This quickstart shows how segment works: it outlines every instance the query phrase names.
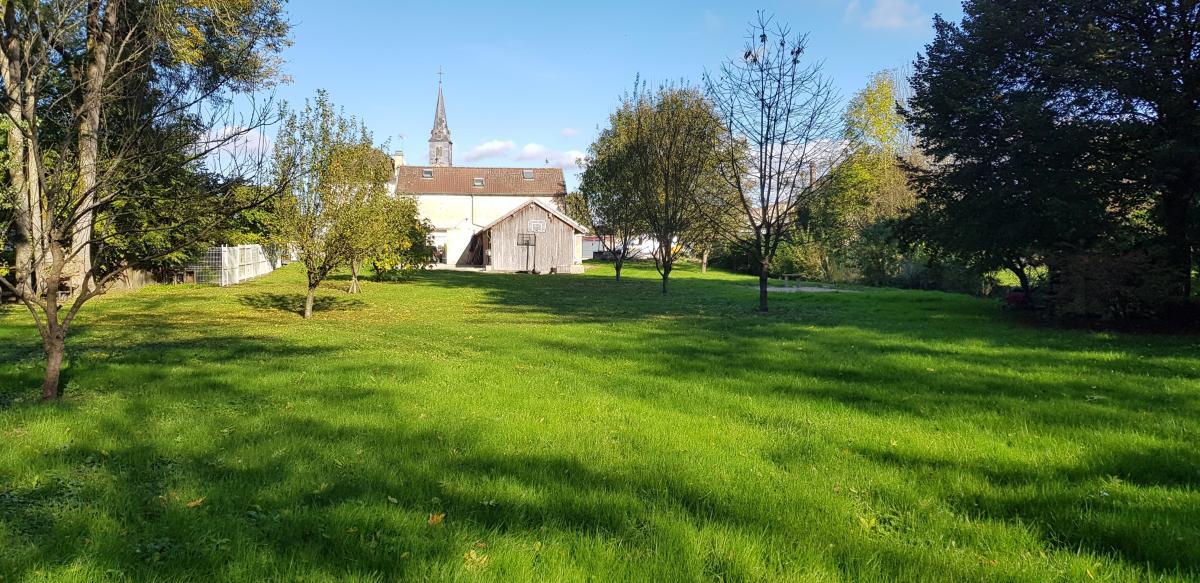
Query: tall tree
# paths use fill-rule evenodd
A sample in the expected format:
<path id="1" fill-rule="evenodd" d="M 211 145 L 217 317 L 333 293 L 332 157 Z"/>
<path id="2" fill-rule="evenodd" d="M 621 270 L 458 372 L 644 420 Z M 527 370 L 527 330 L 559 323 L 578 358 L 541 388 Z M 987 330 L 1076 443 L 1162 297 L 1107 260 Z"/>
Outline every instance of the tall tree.
<path id="1" fill-rule="evenodd" d="M 914 67 L 914 95 L 907 120 L 934 163 L 913 173 L 922 195 L 911 231 L 979 263 L 1016 264 L 1047 253 L 1085 251 L 1106 242 L 1132 239 L 1140 244 L 1159 243 L 1166 249 L 1160 259 L 1172 275 L 1171 294 L 1178 300 L 1189 298 L 1200 174 L 1200 4 L 1190 0 L 1070 0 L 1048 3 L 1024 0 L 1016 2 L 967 1 L 961 25 L 935 18 L 935 37 Z M 1139 223 L 1149 214 L 1150 230 Z"/>
<path id="2" fill-rule="evenodd" d="M 355 294 L 360 292 L 359 277 L 362 265 L 382 249 L 388 247 L 396 233 L 391 232 L 393 218 L 390 214 L 394 209 L 394 200 L 385 186 L 393 171 L 392 159 L 383 151 L 373 146 L 368 139 L 359 143 L 341 148 L 334 156 L 333 179 L 341 195 L 348 198 L 342 201 L 343 209 L 336 231 L 347 239 L 348 253 L 346 260 L 351 272 L 350 294 Z"/>
<path id="3" fill-rule="evenodd" d="M 620 282 L 624 262 L 636 252 L 632 246 L 634 239 L 647 233 L 648 228 L 643 218 L 639 203 L 630 142 L 632 138 L 632 112 L 628 107 L 623 107 L 609 116 L 609 125 L 589 148 L 578 196 L 572 199 L 573 217 L 591 227 L 593 235 L 599 238 L 604 252 L 614 259 L 615 279 Z"/>
<path id="4" fill-rule="evenodd" d="M 313 100 L 307 100 L 303 110 L 287 114 L 278 132 L 275 144 L 275 163 L 278 187 L 287 194 L 280 210 L 279 220 L 281 243 L 294 246 L 307 272 L 307 294 L 303 318 L 311 318 L 317 289 L 333 270 L 366 258 L 370 253 L 371 243 L 361 236 L 372 232 L 372 201 L 386 195 L 384 185 L 391 170 L 390 160 L 372 145 L 371 136 L 364 126 L 335 107 L 324 90 L 319 90 Z"/>
<path id="5" fill-rule="evenodd" d="M 680 238 L 711 211 L 706 207 L 714 198 L 705 190 L 715 183 L 712 179 L 717 167 L 721 125 L 709 100 L 698 90 L 688 87 L 663 86 L 653 92 L 638 87 L 623 105 L 630 118 L 629 158 L 637 207 L 648 232 L 657 241 L 654 256 L 656 267 L 662 279 L 662 293 L 667 293 L 670 274 L 683 249 Z"/>
<path id="6" fill-rule="evenodd" d="M 906 214 L 915 203 L 915 194 L 908 182 L 902 165 L 921 165 L 921 157 L 904 125 L 899 109 L 905 98 L 897 75 L 889 70 L 874 74 L 867 85 L 852 97 L 846 109 L 844 137 L 849 153 L 830 173 L 809 213 L 801 215 L 802 235 L 815 250 L 827 278 L 832 277 L 833 265 L 843 263 L 856 267 L 860 276 L 872 282 L 882 282 L 874 251 L 887 249 L 890 245 L 877 237 L 891 232 L 889 222 Z"/>
<path id="7" fill-rule="evenodd" d="M 816 199 L 817 186 L 845 154 L 838 96 L 830 81 L 822 75 L 820 62 L 805 62 L 807 35 L 793 35 L 789 28 L 760 12 L 749 28 L 749 40 L 739 56 L 728 59 L 716 74 L 705 76 L 708 93 L 722 121 L 723 160 L 720 166 L 723 178 L 738 193 L 749 231 L 747 246 L 760 266 L 759 311 L 768 311 L 768 274 L 777 249 L 795 231 L 800 212 L 809 210 Z"/>
<path id="8" fill-rule="evenodd" d="M 273 107 L 241 106 L 235 115 L 232 100 L 274 82 L 278 50 L 286 43 L 287 26 L 274 0 L 26 0 L 5 2 L 0 27 L 0 79 L 7 132 L 6 146 L 15 251 L 12 290 L 28 309 L 38 327 L 48 360 L 42 395 L 49 400 L 59 395 L 59 378 L 71 324 L 86 302 L 102 293 L 129 266 L 160 257 L 189 244 L 186 237 L 162 237 L 146 245 L 157 234 L 179 230 L 178 217 L 145 212 L 169 199 L 174 209 L 221 208 L 237 213 L 236 205 L 225 204 L 233 185 L 256 177 L 261 161 L 249 137 L 274 120 Z M 185 218 L 197 233 L 217 228 L 225 213 L 195 213 Z M 209 175 L 178 190 L 163 188 L 167 176 L 182 176 Z M 223 162 L 209 162 L 213 153 L 223 152 Z M 144 220 L 126 220 L 136 214 Z"/>

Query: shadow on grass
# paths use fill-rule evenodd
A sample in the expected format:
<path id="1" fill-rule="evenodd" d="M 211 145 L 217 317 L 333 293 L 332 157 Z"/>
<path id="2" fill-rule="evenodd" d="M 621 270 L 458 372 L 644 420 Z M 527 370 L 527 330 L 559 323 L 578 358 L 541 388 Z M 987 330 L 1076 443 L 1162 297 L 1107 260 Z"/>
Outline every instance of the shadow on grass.
<path id="1" fill-rule="evenodd" d="M 293 313 L 299 315 L 303 315 L 306 299 L 305 294 L 295 294 L 262 292 L 255 294 L 243 296 L 239 299 L 243 305 L 259 310 L 275 310 Z M 323 295 L 319 295 L 314 298 L 313 312 L 343 311 L 359 309 L 365 306 L 362 300 L 355 298 L 340 298 Z"/>
<path id="2" fill-rule="evenodd" d="M 631 471 L 612 472 L 570 455 L 486 449 L 481 436 L 495 429 L 482 419 L 459 419 L 448 428 L 392 416 L 397 396 L 347 381 L 363 375 L 363 365 L 326 357 L 340 346 L 303 346 L 269 338 L 204 335 L 188 339 L 155 338 L 150 330 L 138 339 L 81 353 L 94 385 L 110 384 L 120 400 L 111 408 L 63 411 L 94 431 L 37 454 L 38 480 L 0 474 L 0 534 L 18 542 L 0 558 L 0 576 L 23 580 L 35 570 L 83 564 L 130 579 L 452 578 L 464 575 L 464 554 L 502 534 L 579 546 L 546 550 L 572 559 L 616 546 L 630 569 L 611 578 L 752 580 L 763 576 L 734 562 L 702 564 L 681 525 L 741 535 L 763 554 L 836 544 L 830 569 L 864 579 L 914 578 L 913 573 L 935 573 L 948 580 L 979 579 L 981 573 L 898 542 L 849 533 L 829 501 L 801 491 L 787 513 L 812 517 L 802 529 L 761 501 L 754 487 L 715 489 L 647 462 Z M 1146 412 L 1166 426 L 1193 423 L 1195 394 L 1163 394 L 1164 379 L 1190 375 L 1190 368 L 1170 360 L 1184 345 L 1146 341 L 1119 345 L 1123 354 L 1114 362 L 1086 360 L 1086 350 L 1116 350 L 1107 343 L 1081 334 L 1044 335 L 1003 325 L 989 304 L 942 295 L 773 298 L 773 313 L 753 315 L 754 290 L 731 282 L 679 279 L 665 298 L 654 280 L 439 273 L 419 275 L 417 285 L 481 289 L 490 310 L 518 321 L 544 315 L 552 323 L 597 323 L 611 326 L 593 337 L 528 338 L 529 350 L 542 356 L 597 354 L 614 366 L 609 381 L 593 389 L 698 416 L 739 416 L 756 425 L 804 432 L 795 403 L 834 403 L 870 417 L 936 427 L 978 417 L 1028 421 L 1035 431 L 1134 432 L 1159 438 L 1160 446 L 1089 452 L 1062 466 L 1039 466 L 1032 458 L 1005 456 L 948 459 L 860 445 L 844 448 L 870 472 L 904 476 L 877 504 L 920 496 L 961 516 L 991 518 L 1018 529 L 1030 526 L 1053 549 L 1096 552 L 1154 576 L 1200 572 L 1200 551 L 1184 536 L 1200 521 L 1194 510 L 1172 514 L 1155 499 L 1121 494 L 1102 500 L 1095 484 L 1116 477 L 1135 487 L 1185 495 L 1195 487 L 1196 452 L 1146 424 Z M 1103 365 L 1101 372 L 1139 381 L 1100 390 L 1088 381 L 1050 382 L 1034 373 L 1059 369 L 1088 371 Z M 752 410 L 733 400 L 681 398 L 677 390 L 715 380 L 726 383 L 713 391 L 782 406 Z M 258 293 L 240 300 L 253 308 L 298 312 L 304 304 L 300 294 Z M 269 391 L 238 377 L 247 370 L 281 374 L 323 360 L 319 373 L 283 378 Z M 420 363 L 371 362 L 371 376 L 416 380 L 429 373 Z M 778 436 L 773 461 L 785 465 L 802 450 Z M 344 310 L 361 307 L 361 300 L 327 298 Z M 444 523 L 430 526 L 428 516 L 443 513 Z M 648 388 L 646 378 L 671 381 Z M 0 346 L 0 357 L 20 351 Z"/>
<path id="3" fill-rule="evenodd" d="M 731 392 L 780 404 L 779 413 L 753 422 L 795 428 L 799 421 L 786 415 L 799 402 L 839 404 L 870 416 L 932 428 L 979 418 L 983 435 L 1010 427 L 1072 439 L 1088 453 L 1068 466 L 1037 467 L 1033 459 L 1007 470 L 953 458 L 936 467 L 923 460 L 861 453 L 872 464 L 911 472 L 909 483 L 965 513 L 985 515 L 1015 526 L 1033 524 L 1044 534 L 1046 544 L 1072 553 L 1082 548 L 1132 565 L 1149 565 L 1152 573 L 1200 572 L 1200 549 L 1192 544 L 1199 532 L 1200 513 L 1175 514 L 1159 506 L 1164 500 L 1130 495 L 1113 507 L 1104 507 L 1095 484 L 1114 478 L 1141 492 L 1165 492 L 1186 500 L 1200 483 L 1200 457 L 1179 431 L 1200 415 L 1200 394 L 1180 388 L 1200 377 L 1194 357 L 1197 339 L 1177 336 L 1135 337 L 1031 329 L 1004 319 L 997 304 L 955 294 L 882 291 L 857 294 L 774 294 L 769 314 L 752 313 L 756 291 L 733 282 L 679 277 L 666 297 L 659 293 L 657 280 L 574 277 L 536 279 L 450 272 L 422 275 L 422 285 L 481 289 L 493 310 L 518 316 L 543 315 L 551 322 L 611 324 L 608 337 L 533 339 L 543 355 L 601 353 L 608 361 L 625 363 L 601 389 L 692 415 L 707 415 L 717 406 L 724 415 L 740 415 L 740 402 L 679 398 L 693 386 L 721 380 Z M 985 486 L 973 491 L 929 489 L 922 468 L 944 475 L 976 475 Z M 1108 444 L 1131 432 L 1154 439 L 1157 445 L 1111 449 Z M 664 386 L 644 387 L 645 379 L 670 379 Z M 1103 445 L 1087 443 L 1104 437 Z"/>

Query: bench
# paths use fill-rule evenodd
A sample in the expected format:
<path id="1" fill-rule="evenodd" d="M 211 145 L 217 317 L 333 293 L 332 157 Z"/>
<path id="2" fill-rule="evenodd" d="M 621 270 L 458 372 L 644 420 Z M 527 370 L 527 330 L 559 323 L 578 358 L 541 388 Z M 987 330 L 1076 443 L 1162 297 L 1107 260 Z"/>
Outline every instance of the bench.
<path id="1" fill-rule="evenodd" d="M 795 287 L 799 287 L 800 283 L 801 283 L 803 274 L 792 273 L 792 274 L 781 274 L 784 286 L 788 286 L 789 283 L 794 284 Z"/>

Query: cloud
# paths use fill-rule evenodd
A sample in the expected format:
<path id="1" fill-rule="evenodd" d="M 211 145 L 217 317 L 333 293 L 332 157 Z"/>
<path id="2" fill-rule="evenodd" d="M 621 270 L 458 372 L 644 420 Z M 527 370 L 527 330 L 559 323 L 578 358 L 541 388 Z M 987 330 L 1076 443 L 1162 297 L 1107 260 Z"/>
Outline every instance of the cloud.
<path id="1" fill-rule="evenodd" d="M 864 28 L 870 29 L 891 30 L 914 29 L 928 27 L 929 19 L 917 4 L 908 0 L 875 0 L 863 13 L 861 0 L 852 0 L 847 7 L 845 15 L 848 20 L 858 20 Z"/>
<path id="2" fill-rule="evenodd" d="M 208 131 L 193 146 L 197 155 L 204 155 L 203 162 L 211 172 L 233 174 L 242 174 L 255 171 L 256 167 L 264 164 L 275 146 L 272 138 L 258 129 L 231 125 Z"/>
<path id="3" fill-rule="evenodd" d="M 499 160 L 517 165 L 558 167 L 568 170 L 578 170 L 577 161 L 586 156 L 585 152 L 578 150 L 554 150 L 537 143 L 528 143 L 518 148 L 515 142 L 508 140 L 491 140 L 472 148 L 465 156 L 466 162 L 475 162 L 486 159 Z"/>
<path id="4" fill-rule="evenodd" d="M 564 137 L 573 137 L 578 134 L 578 131 L 573 128 L 567 127 L 562 129 L 560 133 Z"/>
<path id="5" fill-rule="evenodd" d="M 506 156 L 512 153 L 517 147 L 514 141 L 498 140 L 491 140 L 470 149 L 465 156 L 465 160 L 469 162 L 479 161 L 485 159 Z"/>

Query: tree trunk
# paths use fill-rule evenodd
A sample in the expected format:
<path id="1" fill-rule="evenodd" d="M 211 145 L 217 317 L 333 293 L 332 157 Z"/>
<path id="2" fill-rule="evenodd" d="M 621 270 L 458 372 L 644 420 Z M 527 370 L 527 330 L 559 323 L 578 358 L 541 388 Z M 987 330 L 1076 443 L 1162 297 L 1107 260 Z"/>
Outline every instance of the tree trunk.
<path id="1" fill-rule="evenodd" d="M 358 277 L 359 267 L 359 263 L 356 259 L 350 262 L 351 274 L 351 281 L 348 293 L 352 294 L 356 294 L 360 293 L 359 276 Z"/>
<path id="2" fill-rule="evenodd" d="M 664 263 L 662 273 L 662 294 L 665 295 L 668 293 L 668 284 L 669 278 L 672 268 L 672 264 L 668 263 Z"/>
<path id="3" fill-rule="evenodd" d="M 702 252 L 701 259 L 701 273 L 707 273 L 708 264 L 710 252 L 707 248 Z"/>
<path id="4" fill-rule="evenodd" d="M 65 341 L 60 330 L 56 326 L 48 331 L 49 339 L 44 341 L 44 350 L 47 357 L 47 361 L 42 392 L 42 400 L 56 400 L 60 395 L 59 387 L 62 364 L 65 356 Z"/>
<path id="5" fill-rule="evenodd" d="M 92 268 L 91 245 L 94 217 L 94 212 L 91 207 L 95 204 L 98 173 L 98 137 L 105 84 L 109 67 L 108 63 L 112 46 L 114 30 L 123 0 L 111 0 L 107 2 L 90 2 L 87 23 L 87 52 L 83 94 L 78 123 L 79 212 L 72 227 L 67 274 L 68 285 L 73 291 L 81 288 L 84 277 L 89 277 Z M 99 14 L 103 6 L 104 14 Z"/>
<path id="6" fill-rule="evenodd" d="M 758 310 L 761 312 L 768 312 L 769 265 L 765 262 L 763 262 L 759 276 L 759 305 Z"/>
<path id="7" fill-rule="evenodd" d="M 316 287 L 310 285 L 307 292 L 306 301 L 303 315 L 304 319 L 309 319 L 312 317 L 315 299 L 315 291 Z"/>
<path id="8" fill-rule="evenodd" d="M 615 260 L 615 277 L 617 282 L 621 281 L 621 274 L 623 266 L 623 258 L 619 256 Z"/>
<path id="9" fill-rule="evenodd" d="M 1191 274 L 1193 262 L 1191 243 L 1189 239 L 1190 221 L 1189 216 L 1191 197 L 1187 191 L 1192 185 L 1177 184 L 1167 186 L 1169 190 L 1165 195 L 1164 207 L 1165 215 L 1165 231 L 1168 247 L 1167 252 L 1168 268 L 1171 274 L 1171 295 L 1183 301 L 1189 300 L 1191 296 Z"/>
<path id="10" fill-rule="evenodd" d="M 1013 264 L 1009 269 L 1017 276 L 1022 292 L 1028 296 L 1031 292 L 1031 287 L 1028 275 L 1023 266 Z"/>

